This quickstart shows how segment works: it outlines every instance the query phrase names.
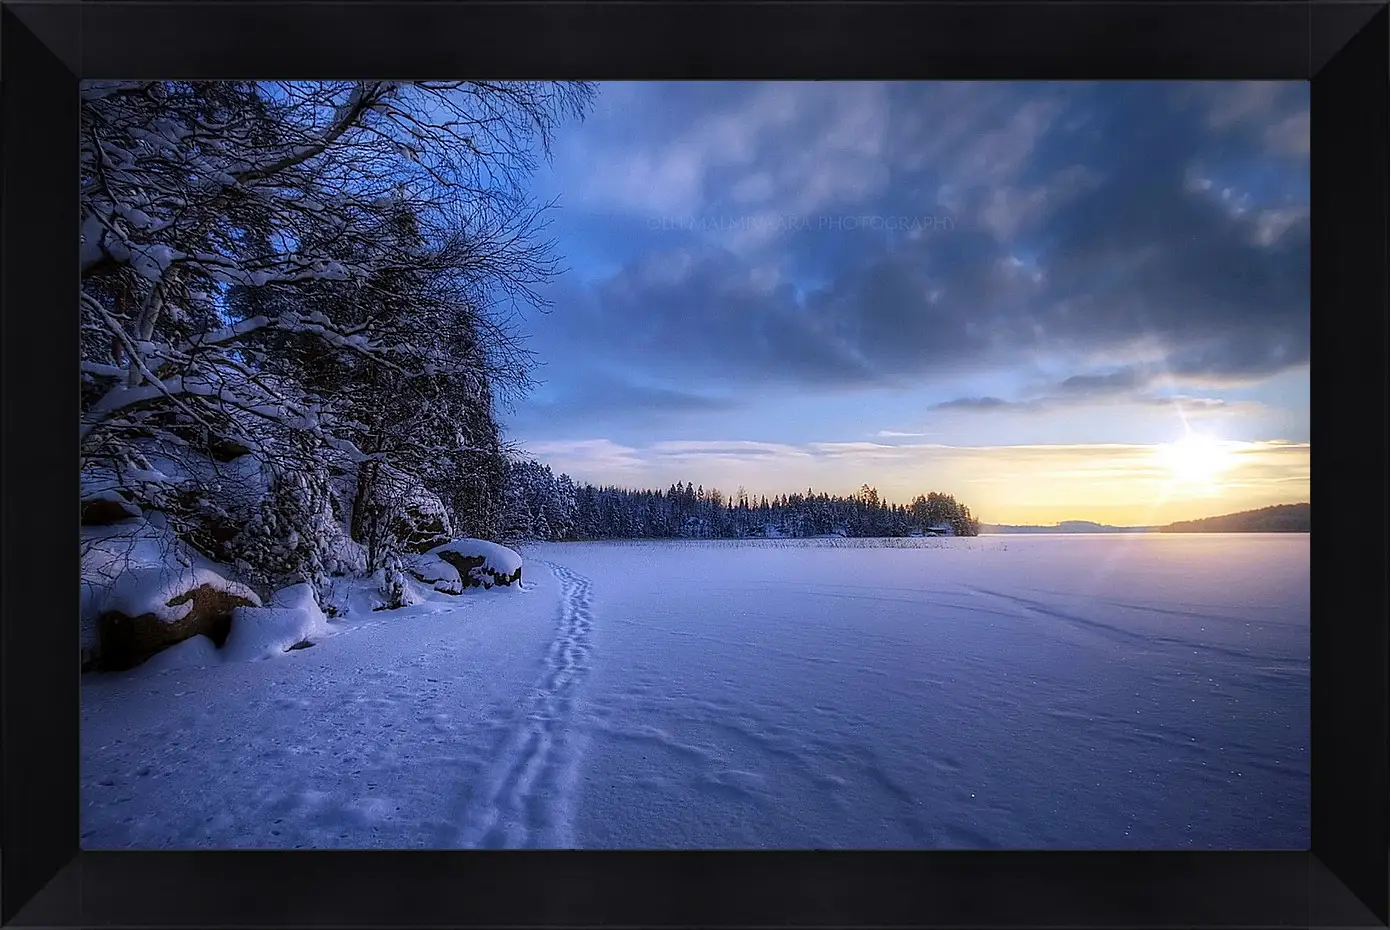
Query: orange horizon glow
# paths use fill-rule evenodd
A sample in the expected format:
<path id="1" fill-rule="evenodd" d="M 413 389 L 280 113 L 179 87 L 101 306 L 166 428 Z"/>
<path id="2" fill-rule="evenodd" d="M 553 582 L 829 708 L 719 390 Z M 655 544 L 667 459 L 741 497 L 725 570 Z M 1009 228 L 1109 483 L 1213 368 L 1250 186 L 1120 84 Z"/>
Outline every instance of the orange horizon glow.
<path id="1" fill-rule="evenodd" d="M 1119 526 L 1153 526 L 1309 500 L 1309 444 L 1280 441 L 1236 442 L 1189 434 L 1171 443 L 984 446 L 834 442 L 793 445 L 742 441 L 710 442 L 659 442 L 638 449 L 599 439 L 534 444 L 531 449 L 543 462 L 581 482 L 651 488 L 689 481 L 730 494 L 742 485 L 751 496 L 804 492 L 808 489 L 848 495 L 867 482 L 891 503 L 908 503 L 916 494 L 938 491 L 954 495 L 984 524 L 1051 525 L 1072 519 Z"/>

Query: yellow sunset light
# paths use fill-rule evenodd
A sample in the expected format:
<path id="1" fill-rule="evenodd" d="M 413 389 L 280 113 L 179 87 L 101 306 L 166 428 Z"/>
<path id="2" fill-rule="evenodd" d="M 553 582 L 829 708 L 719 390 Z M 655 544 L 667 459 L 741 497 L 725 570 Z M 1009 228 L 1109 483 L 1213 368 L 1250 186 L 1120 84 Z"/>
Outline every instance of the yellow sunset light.
<path id="1" fill-rule="evenodd" d="M 1178 441 L 1158 447 L 1157 453 L 1160 459 L 1169 470 L 1175 483 L 1211 485 L 1234 464 L 1234 454 L 1230 445 L 1205 436 L 1191 434 Z"/>

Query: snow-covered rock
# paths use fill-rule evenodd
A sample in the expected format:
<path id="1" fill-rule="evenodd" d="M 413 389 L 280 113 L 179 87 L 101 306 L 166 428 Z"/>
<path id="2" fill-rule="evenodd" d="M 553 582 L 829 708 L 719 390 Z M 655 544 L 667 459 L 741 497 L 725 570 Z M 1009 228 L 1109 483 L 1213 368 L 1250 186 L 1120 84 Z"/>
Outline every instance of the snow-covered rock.
<path id="1" fill-rule="evenodd" d="M 121 495 L 112 490 L 101 490 L 83 496 L 81 503 L 81 523 L 85 526 L 106 526 L 142 516 L 141 509 Z"/>
<path id="2" fill-rule="evenodd" d="M 228 579 L 213 569 L 201 566 L 164 565 L 136 567 L 120 574 L 107 590 L 102 613 L 138 617 L 147 616 L 167 626 L 178 626 L 199 610 L 199 592 L 206 592 L 206 597 L 219 596 L 227 600 L 244 601 L 257 607 L 260 603 L 258 596 L 246 586 Z"/>
<path id="3" fill-rule="evenodd" d="M 196 635 L 204 635 L 215 643 L 227 640 L 236 610 L 259 603 L 254 592 L 213 573 L 196 570 L 175 575 L 156 569 L 126 573 L 113 599 L 118 606 L 103 612 L 98 619 L 98 660 L 101 667 L 116 670 L 138 665 L 157 653 Z"/>
<path id="4" fill-rule="evenodd" d="M 398 519 L 394 531 L 404 550 L 409 553 L 423 553 L 448 542 L 453 533 L 446 507 L 439 497 L 427 489 L 417 478 L 398 469 L 383 465 L 380 472 L 380 481 L 387 494 L 398 501 Z"/>
<path id="5" fill-rule="evenodd" d="M 461 594 L 464 586 L 458 570 L 452 565 L 435 555 L 425 554 L 409 558 L 406 562 L 406 570 L 415 578 L 442 593 L 453 594 Z"/>
<path id="6" fill-rule="evenodd" d="M 434 584 L 436 590 L 457 593 L 468 586 L 490 588 L 497 585 L 509 585 L 520 582 L 522 571 L 522 558 L 515 550 L 487 541 L 466 538 L 452 541 L 431 549 L 412 563 L 411 570 L 421 580 Z"/>
<path id="7" fill-rule="evenodd" d="M 225 641 L 235 607 L 261 605 L 254 590 L 230 578 L 231 570 L 209 561 L 161 528 L 145 520 L 132 519 L 108 526 L 84 528 L 82 534 L 80 610 L 83 666 L 121 669 L 140 664 L 154 654 L 196 635 L 205 635 L 216 644 Z"/>

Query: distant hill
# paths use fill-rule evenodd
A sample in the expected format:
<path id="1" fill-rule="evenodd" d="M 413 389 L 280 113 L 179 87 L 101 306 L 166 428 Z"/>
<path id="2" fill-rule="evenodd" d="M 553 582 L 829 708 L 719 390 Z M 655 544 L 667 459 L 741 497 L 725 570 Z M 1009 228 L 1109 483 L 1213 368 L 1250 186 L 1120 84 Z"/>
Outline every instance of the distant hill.
<path id="1" fill-rule="evenodd" d="M 980 529 L 981 534 L 1053 534 L 1146 533 L 1151 532 L 1182 533 L 1291 532 L 1309 532 L 1310 514 L 1309 503 L 1282 505 L 1154 527 L 1144 526 L 1122 527 L 1106 525 L 1088 521 L 1064 521 L 1051 526 L 1031 525 L 1003 525 L 981 524 Z"/>
<path id="2" fill-rule="evenodd" d="M 1304 533 L 1310 532 L 1310 503 L 1297 503 L 1270 507 L 1196 520 L 1179 522 L 1158 528 L 1158 532 L 1181 533 L 1291 532 Z"/>
<path id="3" fill-rule="evenodd" d="M 1050 526 L 1018 525 L 981 525 L 980 532 L 986 534 L 1046 534 L 1069 533 L 1134 533 L 1151 531 L 1150 527 L 1121 527 L 1105 525 L 1089 521 L 1074 521 L 1061 522 Z"/>

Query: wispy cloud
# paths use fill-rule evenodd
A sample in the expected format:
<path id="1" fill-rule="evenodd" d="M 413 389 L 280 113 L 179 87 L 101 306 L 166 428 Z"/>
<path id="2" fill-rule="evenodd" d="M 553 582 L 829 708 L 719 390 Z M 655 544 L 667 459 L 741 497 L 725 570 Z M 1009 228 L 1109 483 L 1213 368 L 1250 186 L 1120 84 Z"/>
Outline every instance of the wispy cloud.
<path id="1" fill-rule="evenodd" d="M 1048 397 L 1011 401 L 995 398 L 961 398 L 936 404 L 930 410 L 940 412 L 1037 413 L 1054 411 L 1068 407 L 1081 407 L 1091 405 L 1148 407 L 1169 409 L 1186 416 L 1201 417 L 1231 417 L 1253 415 L 1266 409 L 1260 403 L 1249 401 L 1229 401 L 1219 398 L 1173 395 L 1169 396 L 1139 395 L 1120 398 L 1101 399 L 1087 395 L 1055 395 Z"/>
<path id="2" fill-rule="evenodd" d="M 1176 379 L 1160 366 L 1144 366 L 1134 365 L 1106 372 L 1073 375 L 1028 396 L 1013 400 L 992 396 L 966 396 L 933 404 L 929 411 L 943 413 L 1042 413 L 1081 407 L 1134 407 L 1167 408 L 1186 417 L 1231 417 L 1256 415 L 1264 410 L 1260 403 L 1248 401 L 1237 402 L 1215 397 L 1205 397 L 1162 391 L 1164 384 L 1172 385 Z"/>

